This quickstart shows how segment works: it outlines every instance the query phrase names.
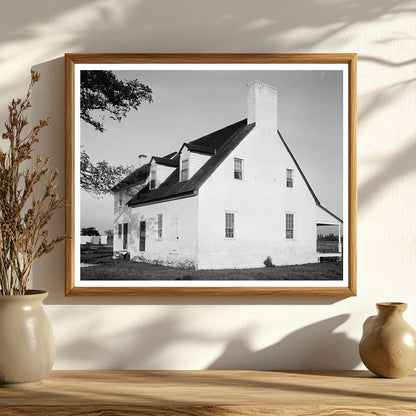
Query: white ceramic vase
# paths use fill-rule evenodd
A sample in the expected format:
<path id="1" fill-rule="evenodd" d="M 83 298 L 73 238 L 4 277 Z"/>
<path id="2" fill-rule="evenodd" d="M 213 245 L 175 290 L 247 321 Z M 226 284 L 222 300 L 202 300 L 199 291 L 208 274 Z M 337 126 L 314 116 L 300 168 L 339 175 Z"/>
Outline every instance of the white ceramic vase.
<path id="1" fill-rule="evenodd" d="M 55 357 L 55 344 L 51 324 L 43 308 L 42 301 L 47 297 L 48 293 L 44 291 L 28 290 L 25 295 L 0 296 L 0 387 L 22 387 L 39 384 L 52 368 Z"/>

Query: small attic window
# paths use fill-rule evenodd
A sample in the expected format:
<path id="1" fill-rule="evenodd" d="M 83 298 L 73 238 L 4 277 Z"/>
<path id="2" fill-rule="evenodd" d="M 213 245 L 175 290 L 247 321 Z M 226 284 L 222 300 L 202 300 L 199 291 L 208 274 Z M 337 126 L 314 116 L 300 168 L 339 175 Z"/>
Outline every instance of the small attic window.
<path id="1" fill-rule="evenodd" d="M 152 166 L 150 173 L 150 180 L 149 189 L 155 189 L 156 187 L 156 167 L 154 166 Z"/>
<path id="2" fill-rule="evenodd" d="M 243 160 L 238 158 L 234 158 L 234 179 L 242 180 L 243 178 Z"/>
<path id="3" fill-rule="evenodd" d="M 187 158 L 185 158 L 181 160 L 180 180 L 180 181 L 184 181 L 188 180 L 189 176 L 189 159 Z"/>
<path id="4" fill-rule="evenodd" d="M 286 169 L 286 187 L 291 188 L 293 188 L 293 169 Z"/>

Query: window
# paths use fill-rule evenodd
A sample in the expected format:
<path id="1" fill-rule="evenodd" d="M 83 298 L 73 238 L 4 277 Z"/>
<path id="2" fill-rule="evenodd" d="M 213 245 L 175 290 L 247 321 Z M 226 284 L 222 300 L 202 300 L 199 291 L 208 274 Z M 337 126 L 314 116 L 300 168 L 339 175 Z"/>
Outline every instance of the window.
<path id="1" fill-rule="evenodd" d="M 122 224 L 118 224 L 118 238 L 121 238 L 122 236 Z"/>
<path id="2" fill-rule="evenodd" d="M 286 186 L 289 188 L 293 188 L 293 169 L 286 169 Z"/>
<path id="3" fill-rule="evenodd" d="M 294 214 L 290 214 L 286 213 L 286 239 L 293 239 L 294 237 Z"/>
<path id="4" fill-rule="evenodd" d="M 157 224 L 158 238 L 161 239 L 163 235 L 163 214 L 158 214 L 157 217 Z"/>
<path id="5" fill-rule="evenodd" d="M 243 161 L 242 159 L 234 158 L 234 179 L 242 180 L 243 178 Z"/>
<path id="6" fill-rule="evenodd" d="M 180 181 L 184 181 L 188 180 L 189 174 L 189 160 L 187 159 L 183 159 L 181 163 L 180 180 Z"/>
<path id="7" fill-rule="evenodd" d="M 126 250 L 128 246 L 128 223 L 124 223 L 123 226 L 123 249 Z"/>
<path id="8" fill-rule="evenodd" d="M 150 173 L 150 184 L 149 189 L 155 189 L 156 187 L 156 167 L 154 166 L 152 166 Z"/>
<path id="9" fill-rule="evenodd" d="M 225 213 L 225 237 L 228 238 L 234 238 L 234 213 Z"/>
<path id="10" fill-rule="evenodd" d="M 119 202 L 118 200 L 119 204 L 120 209 L 122 206 L 122 201 L 123 197 L 122 199 L 122 194 L 120 191 L 119 198 Z"/>
<path id="11" fill-rule="evenodd" d="M 139 250 L 141 251 L 145 251 L 146 241 L 146 221 L 140 221 L 139 236 Z"/>

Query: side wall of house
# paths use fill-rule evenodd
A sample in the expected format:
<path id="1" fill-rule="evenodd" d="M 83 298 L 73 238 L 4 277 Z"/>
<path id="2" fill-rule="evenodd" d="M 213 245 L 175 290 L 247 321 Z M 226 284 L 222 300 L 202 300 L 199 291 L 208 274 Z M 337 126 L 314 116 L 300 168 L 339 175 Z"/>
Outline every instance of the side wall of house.
<path id="1" fill-rule="evenodd" d="M 129 223 L 131 215 L 131 209 L 125 204 L 142 188 L 143 184 L 138 186 L 136 186 L 124 189 L 114 193 L 114 218 L 113 231 L 114 235 L 113 244 L 113 252 L 115 253 L 123 250 L 123 234 L 119 235 L 119 224 Z M 122 234 L 123 232 L 123 228 L 121 228 Z"/>
<path id="2" fill-rule="evenodd" d="M 198 196 L 152 204 L 131 208 L 127 219 L 129 224 L 128 247 L 131 258 L 148 262 L 190 268 L 197 267 L 197 251 L 198 241 L 197 237 L 198 217 Z M 159 238 L 158 215 L 162 214 L 162 236 Z M 145 230 L 140 231 L 140 222 L 145 222 Z"/>
<path id="3" fill-rule="evenodd" d="M 264 267 L 263 262 L 268 256 L 272 257 L 273 264 L 280 265 L 302 264 L 316 261 L 316 205 L 307 187 L 290 156 L 275 131 L 257 127 L 238 145 L 202 186 L 199 193 L 199 255 L 198 260 L 199 268 L 249 268 Z M 225 238 L 225 216 L 227 212 L 234 213 L 234 238 Z M 286 239 L 286 213 L 294 215 L 294 239 Z M 243 159 L 243 180 L 234 179 L 234 158 Z M 293 188 L 286 188 L 286 169 L 293 169 Z"/>

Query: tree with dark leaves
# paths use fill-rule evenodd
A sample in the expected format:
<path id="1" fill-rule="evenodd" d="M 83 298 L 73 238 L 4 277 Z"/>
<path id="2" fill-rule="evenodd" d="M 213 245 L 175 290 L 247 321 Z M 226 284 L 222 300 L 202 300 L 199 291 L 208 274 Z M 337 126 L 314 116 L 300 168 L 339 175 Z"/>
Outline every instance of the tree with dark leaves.
<path id="1" fill-rule="evenodd" d="M 114 120 L 121 121 L 131 109 L 137 110 L 144 101 L 152 102 L 152 92 L 151 88 L 144 84 L 140 83 L 137 79 L 131 80 L 122 80 L 117 78 L 112 71 L 104 70 L 82 70 L 81 75 L 80 91 L 81 99 L 80 103 L 81 109 L 81 119 L 91 125 L 100 132 L 104 132 L 104 115 L 101 113 L 101 121 L 97 120 L 92 113 L 96 111 L 103 113 L 108 113 L 109 117 Z"/>
<path id="2" fill-rule="evenodd" d="M 81 228 L 81 236 L 98 236 L 100 235 L 98 231 L 95 227 L 83 227 L 85 228 Z"/>
<path id="3" fill-rule="evenodd" d="M 87 192 L 92 196 L 97 197 L 101 197 L 107 194 L 111 193 L 111 189 L 125 177 L 134 170 L 134 166 L 112 166 L 107 162 L 103 160 L 98 162 L 94 165 L 90 160 L 89 156 L 82 148 L 80 158 L 80 182 L 81 188 Z"/>
<path id="4" fill-rule="evenodd" d="M 137 110 L 144 101 L 152 103 L 152 92 L 151 88 L 135 79 L 130 81 L 118 79 L 113 72 L 106 70 L 81 70 L 80 93 L 81 97 L 80 104 L 81 109 L 80 114 L 81 119 L 99 131 L 104 133 L 104 114 L 107 113 L 111 119 L 121 121 L 131 109 Z M 133 166 L 112 166 L 104 160 L 93 164 L 83 148 L 81 154 L 80 179 L 82 188 L 92 196 L 99 197 L 111 193 L 111 188 L 133 171 Z"/>

